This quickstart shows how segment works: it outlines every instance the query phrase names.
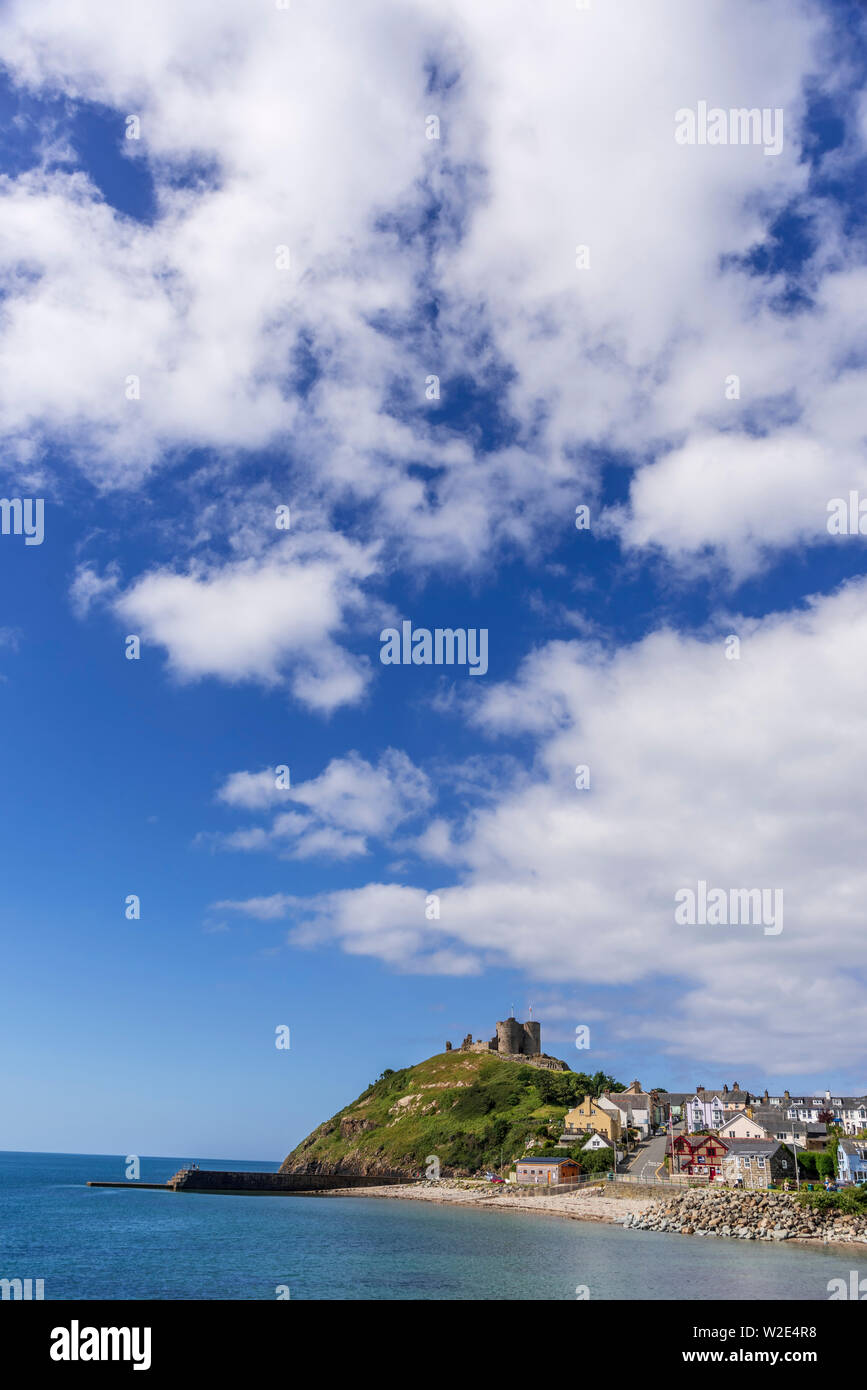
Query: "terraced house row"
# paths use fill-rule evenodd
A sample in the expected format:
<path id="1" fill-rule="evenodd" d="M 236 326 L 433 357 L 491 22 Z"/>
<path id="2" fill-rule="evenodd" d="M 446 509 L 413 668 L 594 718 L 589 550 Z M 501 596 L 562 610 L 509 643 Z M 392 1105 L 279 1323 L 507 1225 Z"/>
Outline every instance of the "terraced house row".
<path id="1" fill-rule="evenodd" d="M 693 1093 L 674 1093 L 658 1089 L 644 1090 L 636 1079 L 624 1092 L 604 1092 L 596 1098 L 588 1096 L 566 1114 L 563 1143 L 575 1142 L 588 1130 L 618 1144 L 628 1131 L 639 1138 L 647 1138 L 654 1130 L 671 1122 L 693 1133 L 711 1129 L 731 1138 L 773 1139 L 817 1150 L 825 1146 L 829 1126 L 837 1126 L 846 1136 L 855 1136 L 867 1131 L 867 1096 L 853 1097 L 834 1096 L 829 1090 L 811 1097 L 790 1095 L 787 1090 L 774 1096 L 766 1090 L 760 1094 L 725 1084 L 717 1090 L 698 1086 Z"/>

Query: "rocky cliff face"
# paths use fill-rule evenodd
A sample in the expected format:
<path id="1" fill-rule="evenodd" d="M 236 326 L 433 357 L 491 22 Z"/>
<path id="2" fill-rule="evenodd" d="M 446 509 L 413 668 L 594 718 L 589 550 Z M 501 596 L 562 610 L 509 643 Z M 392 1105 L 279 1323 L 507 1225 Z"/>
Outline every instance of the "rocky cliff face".
<path id="1" fill-rule="evenodd" d="M 657 1203 L 641 1215 L 629 1215 L 622 1224 L 636 1229 L 674 1232 L 686 1235 L 709 1235 L 740 1239 L 763 1240 L 810 1239 L 820 1241 L 867 1243 L 867 1213 L 849 1214 L 832 1209 L 824 1210 L 802 1205 L 794 1194 L 766 1192 L 739 1192 L 723 1189 L 691 1189 Z"/>
<path id="2" fill-rule="evenodd" d="M 382 1148 L 378 1151 L 362 1150 L 353 1140 L 358 1136 L 376 1127 L 370 1118 L 345 1117 L 333 1119 L 319 1126 L 285 1159 L 279 1171 L 283 1173 L 390 1175 L 401 1173 L 408 1177 L 415 1176 L 419 1165 L 395 1163 Z M 335 1140 L 340 1147 L 334 1147 Z"/>

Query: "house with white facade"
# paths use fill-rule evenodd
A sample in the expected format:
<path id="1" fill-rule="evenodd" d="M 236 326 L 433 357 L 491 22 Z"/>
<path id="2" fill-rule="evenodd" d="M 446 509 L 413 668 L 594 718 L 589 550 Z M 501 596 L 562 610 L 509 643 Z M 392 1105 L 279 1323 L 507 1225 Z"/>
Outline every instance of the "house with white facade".
<path id="1" fill-rule="evenodd" d="M 757 1120 L 753 1119 L 744 1111 L 737 1111 L 719 1127 L 717 1132 L 721 1138 L 762 1139 L 770 1137 L 763 1126 Z"/>
<path id="2" fill-rule="evenodd" d="M 613 1156 L 616 1152 L 615 1148 L 611 1141 L 604 1136 L 598 1133 L 594 1133 L 590 1137 L 582 1146 L 582 1150 L 589 1150 L 593 1151 L 601 1149 L 608 1150 Z"/>
<path id="3" fill-rule="evenodd" d="M 820 1115 L 831 1114 L 831 1123 L 839 1125 L 847 1135 L 858 1134 L 867 1128 L 867 1097 L 858 1097 L 834 1095 L 829 1089 L 823 1093 L 810 1096 L 791 1096 L 787 1090 L 780 1101 L 781 1106 L 791 1118 L 807 1123 L 818 1123 Z"/>
<path id="4" fill-rule="evenodd" d="M 654 1122 L 654 1110 L 657 1106 L 655 1096 L 642 1092 L 639 1081 L 633 1081 L 628 1089 L 622 1092 L 606 1092 L 601 1094 L 598 1099 L 599 1106 L 606 1110 L 619 1116 L 621 1131 L 631 1128 L 637 1130 L 641 1137 L 647 1137 L 651 1133 Z"/>
<path id="5" fill-rule="evenodd" d="M 692 1133 L 706 1129 L 718 1130 L 726 1121 L 725 1107 L 719 1092 L 705 1092 L 702 1087 L 683 1106 L 687 1132 Z"/>

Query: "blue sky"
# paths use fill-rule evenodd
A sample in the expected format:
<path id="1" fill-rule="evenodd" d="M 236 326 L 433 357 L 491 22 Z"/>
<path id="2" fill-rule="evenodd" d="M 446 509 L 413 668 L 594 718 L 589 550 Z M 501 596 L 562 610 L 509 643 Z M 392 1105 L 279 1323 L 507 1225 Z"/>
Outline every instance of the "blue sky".
<path id="1" fill-rule="evenodd" d="M 5 721 L 0 1037 L 6 1058 L 0 1148 L 277 1158 L 387 1067 L 405 1066 L 533 1004 L 547 1050 L 579 1067 L 682 1090 L 721 1082 L 865 1092 L 862 743 L 867 732 L 867 574 L 862 537 L 828 535 L 827 501 L 867 487 L 864 453 L 864 32 L 858 6 L 759 4 L 735 30 L 722 3 L 687 18 L 666 4 L 652 22 L 633 1 L 584 14 L 545 2 L 530 41 L 497 5 L 365 4 L 346 12 L 299 3 L 266 17 L 233 2 L 208 7 L 208 26 L 160 2 L 139 31 L 99 3 L 84 22 L 10 5 L 3 16 L 0 394 L 5 496 L 45 498 L 45 543 L 1 535 L 0 695 Z M 489 670 L 380 664 L 380 631 L 399 622 L 489 631 Z M 674 892 L 704 879 L 725 889 L 782 888 L 785 930 L 674 924 Z M 698 102 L 784 111 L 784 148 L 678 146 L 673 113 Z M 291 791 L 275 791 L 273 769 L 291 767 Z M 574 1051 L 576 1025 L 591 1027 L 590 1051 Z M 141 660 L 125 660 L 126 635 L 141 636 Z M 125 919 L 126 895 L 141 897 L 141 920 Z M 575 789 L 576 765 L 591 767 L 591 789 Z M 276 1026 L 290 1026 L 291 1049 L 274 1048 Z M 277 506 L 291 506 L 291 529 L 275 528 Z M 440 919 L 425 918 L 427 894 L 440 895 Z"/>

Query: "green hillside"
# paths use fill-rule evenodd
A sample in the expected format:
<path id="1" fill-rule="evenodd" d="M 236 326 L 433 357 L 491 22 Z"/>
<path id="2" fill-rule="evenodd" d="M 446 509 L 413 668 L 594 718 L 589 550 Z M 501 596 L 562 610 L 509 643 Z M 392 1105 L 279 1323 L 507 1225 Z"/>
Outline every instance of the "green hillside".
<path id="1" fill-rule="evenodd" d="M 592 1078 L 570 1072 L 551 1072 L 502 1060 L 495 1056 L 454 1051 L 442 1053 L 401 1071 L 385 1073 L 353 1102 L 315 1130 L 287 1156 L 280 1171 L 367 1173 L 403 1172 L 410 1176 L 425 1170 L 429 1155 L 437 1155 L 442 1176 L 462 1175 L 490 1167 L 499 1170 L 521 1155 L 529 1138 L 558 1132 L 564 1113 L 589 1090 L 595 1091 L 613 1080 L 602 1075 Z"/>

